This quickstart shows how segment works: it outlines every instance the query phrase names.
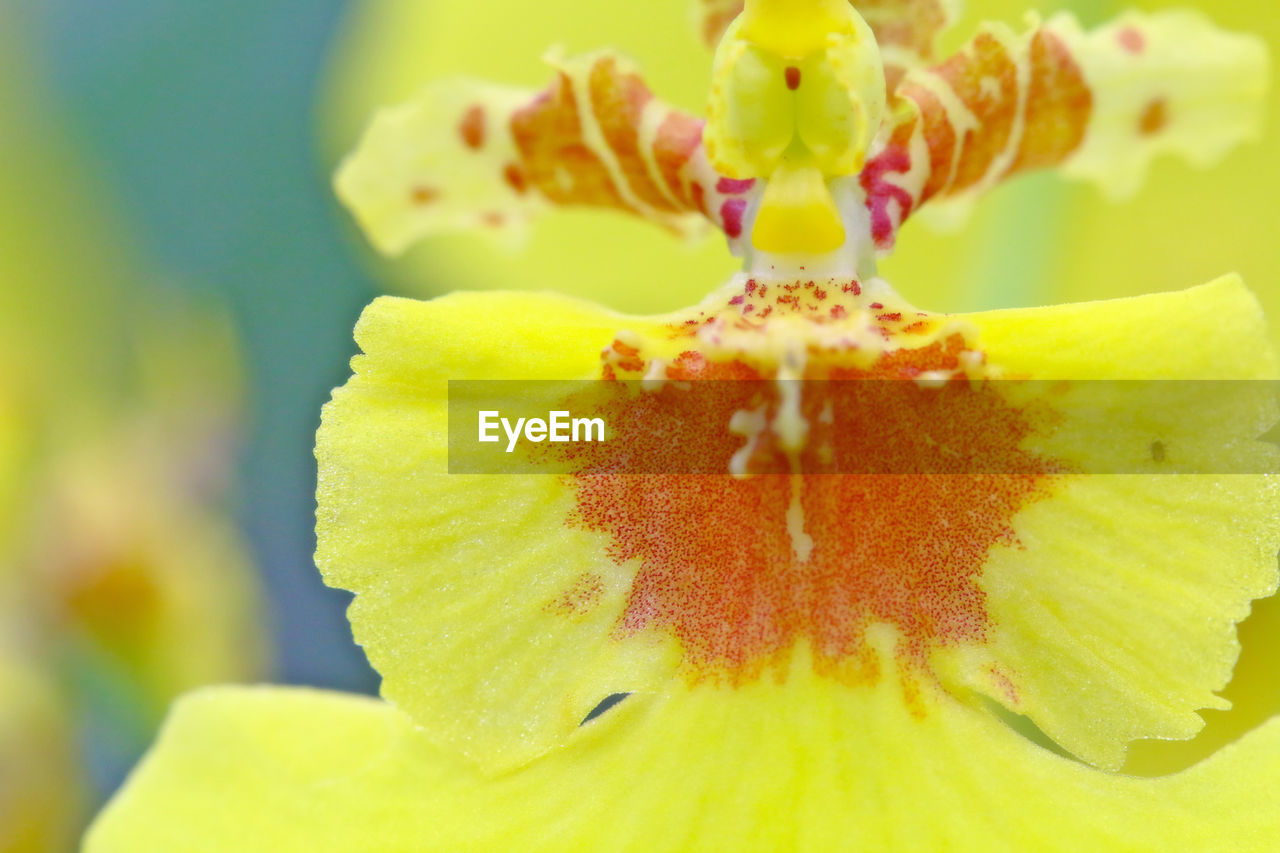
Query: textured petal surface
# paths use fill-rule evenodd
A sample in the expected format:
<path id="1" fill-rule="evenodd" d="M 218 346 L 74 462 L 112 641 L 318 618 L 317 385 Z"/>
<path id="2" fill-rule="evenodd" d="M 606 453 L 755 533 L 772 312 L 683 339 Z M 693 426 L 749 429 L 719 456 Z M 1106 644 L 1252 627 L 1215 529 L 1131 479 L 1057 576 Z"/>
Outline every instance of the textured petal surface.
<path id="1" fill-rule="evenodd" d="M 996 626 L 990 643 L 967 662 L 966 679 L 1015 711 L 1028 715 L 1064 747 L 1090 762 L 1116 770 L 1123 762 L 1126 742 L 1136 738 L 1188 739 L 1203 727 L 1197 709 L 1229 707 L 1214 692 L 1226 686 L 1239 651 L 1234 624 L 1248 616 L 1250 601 L 1276 590 L 1276 553 L 1280 546 L 1280 486 L 1272 476 L 1221 474 L 1235 470 L 1277 470 L 1275 447 L 1250 441 L 1276 421 L 1274 386 L 1270 383 L 1242 384 L 1240 399 L 1229 401 L 1217 383 L 1091 382 L 1054 403 L 1070 417 L 1076 406 L 1111 413 L 1106 429 L 1091 426 L 1074 445 L 1069 431 L 1040 445 L 1049 454 L 1093 470 L 1135 470 L 1140 459 L 1154 472 L 1173 465 L 1207 474 L 1074 476 L 1057 485 L 1053 499 L 1027 506 L 1014 521 L 1016 544 L 992 549 L 982 582 Z M 1277 373 L 1258 305 L 1233 276 L 1183 293 L 1056 308 L 971 315 L 991 361 L 1015 373 L 1055 379 L 1272 379 Z M 1020 344 L 1033 335 L 1040 344 L 1032 350 Z"/>
<path id="2" fill-rule="evenodd" d="M 383 678 L 383 692 L 443 741 L 491 769 L 518 764 L 560 743 L 603 698 L 647 685 L 654 674 L 675 667 L 669 653 L 640 636 L 625 644 L 608 641 L 635 569 L 613 565 L 600 535 L 566 526 L 573 494 L 559 478 L 539 475 L 503 477 L 446 474 L 447 379 L 580 378 L 598 376 L 600 351 L 610 344 L 621 317 L 567 298 L 505 294 L 498 298 L 461 293 L 429 303 L 383 298 L 366 311 L 356 335 L 365 354 L 355 360 L 356 377 L 326 407 L 316 449 L 320 468 L 317 560 L 327 582 L 358 593 L 349 614 L 356 637 Z"/>
<path id="3" fill-rule="evenodd" d="M 626 318 L 563 297 L 506 295 L 460 295 L 428 303 L 381 299 L 367 312 L 357 334 L 366 354 L 355 361 L 356 376 L 327 409 L 317 448 L 320 464 L 319 562 L 328 582 L 359 593 L 351 613 L 356 635 L 385 679 L 384 691 L 440 740 L 494 771 L 515 766 L 565 741 L 588 711 L 609 693 L 649 689 L 695 648 L 662 641 L 664 619 L 643 621 L 647 630 L 620 642 L 612 632 L 630 598 L 648 538 L 626 545 L 623 506 L 585 526 L 570 524 L 575 493 L 561 478 L 446 475 L 446 378 L 586 378 L 599 375 L 602 351 L 617 353 L 622 331 L 663 340 L 663 318 Z M 977 595 L 994 628 L 945 649 L 937 669 L 954 686 L 971 686 L 1032 717 L 1070 750 L 1099 765 L 1119 766 L 1126 742 L 1136 737 L 1188 737 L 1201 726 L 1196 709 L 1215 706 L 1237 652 L 1233 630 L 1252 599 L 1275 589 L 1277 491 L 1269 477 L 1153 475 L 1066 477 L 1015 516 L 1007 544 L 991 547 Z M 1114 302 L 953 318 L 971 324 L 992 368 L 1016 376 L 1051 379 L 1262 378 L 1276 375 L 1256 304 L 1235 278 L 1190 291 Z M 1226 460 L 1262 466 L 1273 458 L 1249 441 L 1275 419 L 1274 402 L 1246 399 L 1238 412 L 1188 419 L 1181 405 L 1086 436 L 1103 446 L 1076 446 L 1070 430 L 1041 439 L 1041 449 L 1082 467 L 1147 460 L 1157 440 L 1184 470 L 1212 470 Z M 753 564 L 742 580 L 761 584 L 776 559 L 749 550 L 778 532 L 783 563 L 789 561 L 783 504 L 766 503 L 741 553 L 710 540 L 679 559 Z M 645 537 L 674 535 L 681 516 L 654 506 L 670 522 L 641 519 Z M 772 601 L 784 623 L 801 616 L 786 597 Z M 1235 442 L 1239 457 L 1215 457 L 1213 447 Z M 835 532 L 819 534 L 819 552 L 837 544 Z M 681 543 L 704 541 L 682 526 Z M 945 600 L 931 619 L 949 619 Z"/>
<path id="4" fill-rule="evenodd" d="M 643 850 L 909 849 L 996 850 L 1267 850 L 1280 830 L 1274 789 L 1280 782 L 1280 724 L 1274 721 L 1186 773 L 1155 780 L 1109 775 L 1053 755 L 1026 741 L 982 710 L 930 693 L 923 716 L 907 714 L 895 679 L 884 679 L 876 690 L 851 690 L 814 676 L 800 663 L 785 684 L 761 683 L 739 690 L 704 688 L 632 698 L 581 729 L 574 744 L 512 774 L 489 780 L 435 748 L 400 712 L 375 700 L 289 689 L 211 689 L 179 703 L 155 747 L 89 832 L 86 853 L 186 853 L 190 851 L 391 851 L 524 849 Z"/>

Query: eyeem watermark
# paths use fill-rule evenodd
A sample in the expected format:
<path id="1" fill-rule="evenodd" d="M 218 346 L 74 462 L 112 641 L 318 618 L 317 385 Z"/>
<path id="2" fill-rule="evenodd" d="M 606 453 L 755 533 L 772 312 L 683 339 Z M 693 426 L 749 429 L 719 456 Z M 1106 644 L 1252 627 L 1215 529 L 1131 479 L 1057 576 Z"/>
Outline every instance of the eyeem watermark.
<path id="1" fill-rule="evenodd" d="M 500 442 L 499 427 L 507 439 L 506 453 L 512 453 L 521 437 L 530 442 L 536 443 L 547 441 L 559 443 L 604 442 L 606 425 L 603 418 L 574 418 L 568 410 L 550 411 L 547 418 L 516 418 L 514 424 L 497 410 L 486 410 L 478 412 L 478 441 L 484 443 Z"/>
<path id="2" fill-rule="evenodd" d="M 643 380 L 449 380 L 447 470 L 456 474 L 540 474 L 581 476 L 656 475 L 857 475 L 1280 474 L 1280 382 L 1243 380 L 970 380 L 964 377 L 922 383 L 913 379 L 762 379 L 647 382 Z"/>

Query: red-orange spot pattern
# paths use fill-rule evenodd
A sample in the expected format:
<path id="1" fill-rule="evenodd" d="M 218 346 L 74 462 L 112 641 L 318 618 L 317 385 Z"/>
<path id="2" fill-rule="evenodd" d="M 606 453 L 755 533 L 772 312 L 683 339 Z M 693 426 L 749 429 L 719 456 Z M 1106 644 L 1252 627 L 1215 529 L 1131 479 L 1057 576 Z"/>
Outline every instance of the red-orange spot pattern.
<path id="1" fill-rule="evenodd" d="M 963 379 L 935 392 L 920 391 L 914 382 L 856 382 L 861 379 L 902 379 L 929 370 L 958 369 L 965 342 L 958 336 L 920 348 L 886 353 L 872 370 L 810 367 L 805 378 L 833 380 L 827 393 L 807 392 L 801 404 L 811 432 L 800 460 L 804 470 L 903 470 L 925 442 L 940 443 L 963 455 L 959 469 L 1018 473 L 763 474 L 754 476 L 620 473 L 641 458 L 652 470 L 724 472 L 745 440 L 726 428 L 734 412 L 765 405 L 772 418 L 778 408 L 777 386 L 757 369 L 738 361 L 715 364 L 691 349 L 667 368 L 670 378 L 685 380 L 757 379 L 753 382 L 716 382 L 709 392 L 682 395 L 676 387 L 634 396 L 606 418 L 630 456 L 585 454 L 583 473 L 576 476 L 577 504 L 570 523 L 608 534 L 610 556 L 620 565 L 636 560 L 639 566 L 618 631 L 623 636 L 651 628 L 671 632 L 681 642 L 690 677 L 732 683 L 758 677 L 802 640 L 808 641 L 823 672 L 845 680 L 865 681 L 879 674 L 864 632 L 873 623 L 889 623 L 901 633 L 900 664 L 922 668 L 935 647 L 984 642 L 992 624 L 978 580 L 991 546 L 1013 542 L 1011 519 L 1021 507 L 1044 496 L 1057 467 L 1017 449 L 1036 419 L 994 395 L 962 391 Z M 654 406 L 682 407 L 698 428 L 680 444 L 652 431 Z M 812 549 L 806 561 L 797 558 L 786 519 L 796 487 Z M 747 470 L 788 471 L 786 456 L 768 432 L 761 439 Z M 912 412 L 902 407 L 903 393 L 955 394 L 949 403 Z M 623 348 L 627 360 L 640 358 L 633 348 Z"/>

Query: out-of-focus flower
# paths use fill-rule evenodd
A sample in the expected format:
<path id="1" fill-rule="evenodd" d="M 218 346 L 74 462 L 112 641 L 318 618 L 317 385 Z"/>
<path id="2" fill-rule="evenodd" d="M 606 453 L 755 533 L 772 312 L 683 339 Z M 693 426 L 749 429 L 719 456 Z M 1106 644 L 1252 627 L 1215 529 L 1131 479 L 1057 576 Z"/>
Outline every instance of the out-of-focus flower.
<path id="1" fill-rule="evenodd" d="M 748 268 L 691 309 L 654 317 L 627 316 L 566 297 L 512 293 L 375 302 L 357 328 L 356 374 L 327 407 L 319 439 L 319 562 L 327 581 L 358 593 L 350 617 L 392 705 L 313 692 L 215 690 L 181 702 L 155 749 L 89 835 L 90 852 L 255 845 L 264 849 L 487 849 L 516 842 L 533 849 L 1133 848 L 1264 849 L 1280 828 L 1271 788 L 1280 778 L 1280 720 L 1188 772 L 1156 781 L 1113 775 L 1134 738 L 1192 736 L 1235 663 L 1235 628 L 1252 599 L 1275 592 L 1280 502 L 1272 476 L 1214 474 L 1228 458 L 1268 466 L 1276 451 L 1254 439 L 1277 419 L 1266 396 L 1230 413 L 1147 410 L 1079 441 L 1068 386 L 1038 398 L 992 387 L 983 414 L 907 424 L 903 409 L 843 410 L 837 392 L 805 389 L 796 380 L 894 379 L 945 390 L 991 379 L 1275 379 L 1278 369 L 1257 304 L 1234 276 L 1182 293 L 1044 309 L 939 316 L 912 308 L 874 270 L 904 220 L 930 199 L 965 198 L 1022 169 L 1057 165 L 1107 182 L 1167 144 L 1203 154 L 1245 134 L 1261 68 L 1258 46 L 1185 15 L 1133 16 L 1086 34 L 1068 17 L 1014 31 L 984 27 L 967 51 L 926 70 L 908 50 L 917 3 L 883 4 L 900 16 L 871 20 L 888 51 L 882 74 L 867 27 L 843 2 L 759 2 L 729 28 L 718 51 L 708 132 L 652 98 L 633 70 L 608 53 L 563 62 L 550 89 L 532 94 L 455 82 L 379 119 L 338 182 L 377 242 L 390 249 L 454 222 L 500 226 L 559 202 L 627 210 L 675 227 L 696 213 L 725 230 Z M 643 396 L 699 380 L 755 378 L 772 390 L 754 411 L 712 397 L 691 444 L 644 440 L 645 419 L 625 419 L 639 444 L 673 462 L 688 454 L 720 473 L 699 477 L 580 468 L 569 476 L 466 476 L 446 473 L 449 379 L 639 379 Z M 901 441 L 1031 463 L 1018 476 L 814 474 L 810 456 L 857 457 Z M 996 718 L 980 697 L 1030 718 L 1081 763 L 1040 750 Z M 1123 459 L 1142 473 L 1112 477 L 1080 476 L 1096 456 Z M 790 475 L 752 475 L 755 458 L 786 460 Z M 621 705 L 585 723 L 604 698 L 621 693 Z M 1217 99 L 1185 97 L 1204 85 Z"/>
<path id="2" fill-rule="evenodd" d="M 264 667 L 265 635 L 250 559 L 226 507 L 238 395 L 235 347 L 226 322 L 217 312 L 184 303 L 153 285 L 156 275 L 127 250 L 128 236 L 106 210 L 52 114 L 46 94 L 30 68 L 17 8 L 0 10 L 0 317 L 0 694 L 0 851 L 68 850 L 93 794 L 85 750 L 97 752 L 98 768 L 114 752 L 135 750 L 176 693 L 205 683 L 254 678 Z M 115 742 L 87 744 L 110 732 Z"/>
<path id="3" fill-rule="evenodd" d="M 73 849 L 83 806 L 80 760 L 76 750 L 75 727 L 61 692 L 50 681 L 50 672 L 39 657 L 23 659 L 14 656 L 11 649 L 0 647 L 0 756 L 0 851 L 7 853 L 35 853 Z"/>

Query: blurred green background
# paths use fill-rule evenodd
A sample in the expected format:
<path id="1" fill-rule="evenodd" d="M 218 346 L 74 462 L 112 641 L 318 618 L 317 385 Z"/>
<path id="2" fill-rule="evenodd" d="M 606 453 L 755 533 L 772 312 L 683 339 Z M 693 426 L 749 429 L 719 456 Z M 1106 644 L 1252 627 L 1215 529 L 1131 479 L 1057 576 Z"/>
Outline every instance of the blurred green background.
<path id="1" fill-rule="evenodd" d="M 183 0 L 41 0 L 26 4 L 33 43 L 63 125 L 104 190 L 104 197 L 127 221 L 138 251 L 158 267 L 164 285 L 215 299 L 227 308 L 237 333 L 244 372 L 244 407 L 236 515 L 264 572 L 278 679 L 349 689 L 372 691 L 377 683 L 351 639 L 344 617 L 345 595 L 318 585 L 313 555 L 314 433 L 321 405 L 346 376 L 354 319 L 375 291 L 349 247 L 318 151 L 315 115 L 318 82 L 345 3 L 334 0 Z"/>
<path id="2" fill-rule="evenodd" d="M 435 74 L 466 71 L 533 86 L 548 79 L 538 57 L 555 40 L 576 50 L 615 43 L 640 59 L 660 94 L 697 109 L 710 59 L 688 25 L 686 0 L 623 3 L 384 0 L 0 0 L 0 369 L 0 602 L 0 851 L 66 849 L 85 815 L 113 788 L 149 741 L 171 695 L 201 682 L 267 680 L 373 693 L 378 680 L 349 636 L 345 593 L 323 588 L 313 564 L 314 429 L 331 388 L 345 381 L 355 319 L 374 293 L 386 290 L 427 295 L 456 287 L 553 286 L 633 310 L 671 309 L 700 297 L 733 264 L 718 242 L 679 247 L 651 227 L 614 215 L 558 214 L 539 225 L 531 255 L 506 257 L 469 238 L 433 242 L 402 262 L 374 260 L 331 195 L 328 173 L 374 107 L 402 99 Z M 1234 269 L 1243 272 L 1280 328 L 1275 207 L 1280 195 L 1279 110 L 1272 109 L 1264 142 L 1241 150 L 1220 170 L 1200 173 L 1172 160 L 1158 163 L 1143 194 L 1127 205 L 1107 206 L 1095 191 L 1039 174 L 999 190 L 961 231 L 943 235 L 909 224 L 885 273 L 922 307 L 955 310 L 1123 295 L 1192 286 Z M 1245 625 L 1250 716 L 1222 728 L 1219 742 L 1280 707 L 1271 667 L 1280 613 L 1269 613 L 1271 629 Z M 972 0 L 951 45 L 987 16 L 1017 23 L 1021 10 L 1072 8 L 1095 24 L 1123 6 L 1106 0 L 1055 3 Z M 1280 50 L 1280 16 L 1256 2 L 1138 2 L 1145 9 L 1198 6 L 1232 29 L 1253 29 Z"/>

